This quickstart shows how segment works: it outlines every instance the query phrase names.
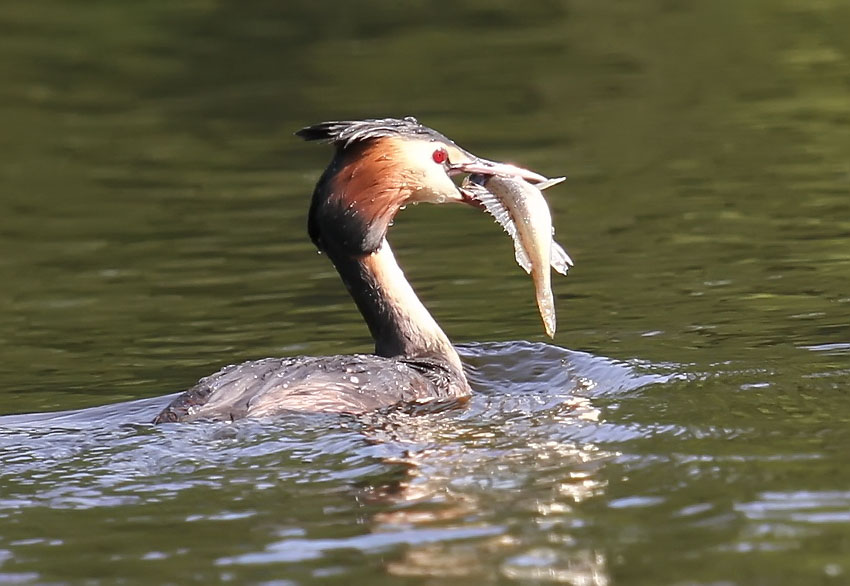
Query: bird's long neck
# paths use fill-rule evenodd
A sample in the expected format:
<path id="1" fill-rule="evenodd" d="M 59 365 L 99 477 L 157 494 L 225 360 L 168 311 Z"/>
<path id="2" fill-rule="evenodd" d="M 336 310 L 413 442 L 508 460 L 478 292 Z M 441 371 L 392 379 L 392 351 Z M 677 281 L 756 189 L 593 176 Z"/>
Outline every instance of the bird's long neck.
<path id="1" fill-rule="evenodd" d="M 460 359 L 450 341 L 415 293 L 395 259 L 389 244 L 384 238 L 377 250 L 368 254 L 356 256 L 328 253 L 365 320 L 375 341 L 377 355 L 388 357 L 435 358 L 445 361 L 462 377 L 463 373 Z"/>

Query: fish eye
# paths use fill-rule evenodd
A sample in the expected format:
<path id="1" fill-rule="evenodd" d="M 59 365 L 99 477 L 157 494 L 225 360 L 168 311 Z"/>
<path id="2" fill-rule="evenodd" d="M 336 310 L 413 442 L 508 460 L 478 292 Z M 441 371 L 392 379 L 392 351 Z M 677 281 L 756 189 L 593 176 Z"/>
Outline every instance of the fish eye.
<path id="1" fill-rule="evenodd" d="M 433 161 L 438 164 L 444 164 L 448 159 L 448 154 L 445 148 L 440 147 L 433 152 L 432 157 Z"/>

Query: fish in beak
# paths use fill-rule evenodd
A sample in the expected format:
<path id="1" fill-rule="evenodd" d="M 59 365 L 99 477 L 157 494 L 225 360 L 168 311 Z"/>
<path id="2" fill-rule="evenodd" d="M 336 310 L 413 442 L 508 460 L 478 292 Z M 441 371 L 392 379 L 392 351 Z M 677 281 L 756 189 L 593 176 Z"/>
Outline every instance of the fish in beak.
<path id="1" fill-rule="evenodd" d="M 545 179 L 534 185 L 524 179 L 531 174 L 535 179 L 542 176 L 524 169 L 525 175 L 480 174 L 476 173 L 465 179 L 460 188 L 463 194 L 491 214 L 512 238 L 514 244 L 516 261 L 533 279 L 538 307 L 547 335 L 553 338 L 556 330 L 556 318 L 554 298 L 552 293 L 550 267 L 565 275 L 574 262 L 555 240 L 550 211 L 541 191 L 560 182 L 565 178 Z M 508 165 L 500 168 L 515 167 Z"/>

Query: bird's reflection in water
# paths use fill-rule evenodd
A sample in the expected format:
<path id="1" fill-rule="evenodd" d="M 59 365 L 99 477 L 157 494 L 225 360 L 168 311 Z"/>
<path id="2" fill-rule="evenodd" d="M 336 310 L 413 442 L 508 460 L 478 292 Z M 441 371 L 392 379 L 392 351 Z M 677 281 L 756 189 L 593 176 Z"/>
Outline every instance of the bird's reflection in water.
<path id="1" fill-rule="evenodd" d="M 601 585 L 609 583 L 605 554 L 581 547 L 572 532 L 585 523 L 575 509 L 582 501 L 601 494 L 607 486 L 599 471 L 614 454 L 590 444 L 548 437 L 554 428 L 596 422 L 600 414 L 587 397 L 574 396 L 554 409 L 537 413 L 532 421 L 517 413 L 487 424 L 464 413 L 459 417 L 398 411 L 368 418 L 364 432 L 371 441 L 407 446 L 402 455 L 393 459 L 400 474 L 383 482 L 360 487 L 358 497 L 364 505 L 381 505 L 367 521 L 373 534 L 403 534 L 418 530 L 445 530 L 446 539 L 421 543 L 410 542 L 398 558 L 386 562 L 386 571 L 395 576 L 447 578 L 541 580 L 574 584 Z M 452 534 L 458 528 L 479 528 L 483 534 L 456 538 Z M 488 408 L 474 403 L 469 410 Z M 529 517 L 536 530 L 529 532 Z"/>

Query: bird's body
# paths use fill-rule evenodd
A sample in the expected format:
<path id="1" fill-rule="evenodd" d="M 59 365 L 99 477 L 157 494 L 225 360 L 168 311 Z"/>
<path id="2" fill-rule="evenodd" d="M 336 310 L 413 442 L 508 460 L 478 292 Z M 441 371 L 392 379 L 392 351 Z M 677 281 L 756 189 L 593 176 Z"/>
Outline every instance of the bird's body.
<path id="1" fill-rule="evenodd" d="M 396 262 L 388 244 L 385 240 L 377 251 L 356 260 L 338 259 L 334 261 L 352 296 L 369 324 L 376 341 L 376 355 L 345 355 L 310 357 L 270 358 L 229 366 L 199 382 L 179 397 L 157 416 L 155 423 L 204 419 L 223 420 L 273 415 L 284 411 L 358 413 L 413 401 L 452 400 L 467 396 L 470 391 L 459 356 L 450 342 L 413 291 Z"/>
<path id="2" fill-rule="evenodd" d="M 231 366 L 203 379 L 172 402 L 155 418 L 155 423 L 204 419 L 228 420 L 251 416 L 256 417 L 294 411 L 357 413 L 408 402 L 458 400 L 471 392 L 458 354 L 443 331 L 418 298 L 396 262 L 385 235 L 396 213 L 407 204 L 460 202 L 481 206 L 456 187 L 450 176 L 462 173 L 517 175 L 539 182 L 546 178 L 513 165 L 487 161 L 471 155 L 444 136 L 410 118 L 321 123 L 298 131 L 303 138 L 334 143 L 335 155 L 316 185 L 308 216 L 308 232 L 315 245 L 331 260 L 361 313 L 375 342 L 375 355 L 269 358 Z"/>
<path id="3" fill-rule="evenodd" d="M 184 393 L 157 417 L 156 423 L 171 421 L 188 421 L 196 419 L 239 419 L 247 416 L 260 417 L 287 411 L 293 412 L 360 413 L 398 404 L 461 399 L 469 393 L 465 381 L 438 359 L 386 358 L 373 355 L 356 354 L 329 356 L 303 356 L 283 358 L 269 358 L 228 366 L 216 373 L 200 380 L 195 386 Z"/>

